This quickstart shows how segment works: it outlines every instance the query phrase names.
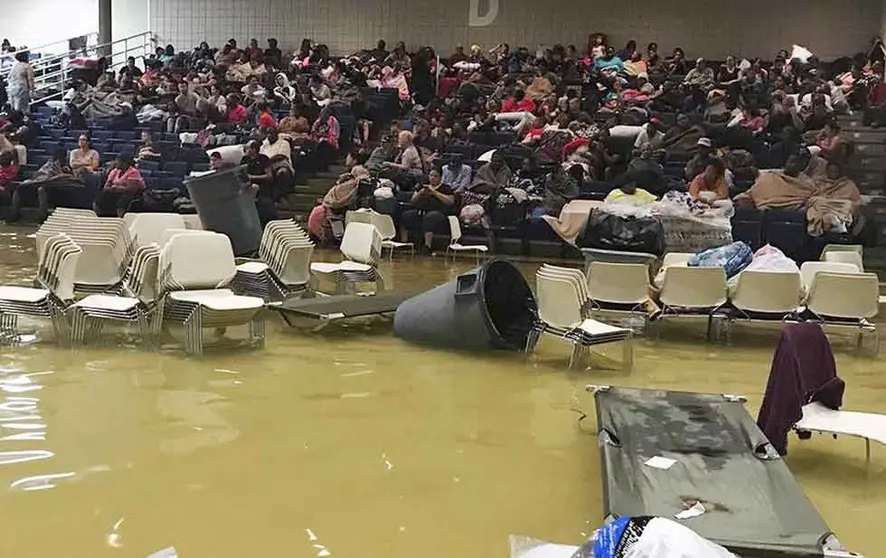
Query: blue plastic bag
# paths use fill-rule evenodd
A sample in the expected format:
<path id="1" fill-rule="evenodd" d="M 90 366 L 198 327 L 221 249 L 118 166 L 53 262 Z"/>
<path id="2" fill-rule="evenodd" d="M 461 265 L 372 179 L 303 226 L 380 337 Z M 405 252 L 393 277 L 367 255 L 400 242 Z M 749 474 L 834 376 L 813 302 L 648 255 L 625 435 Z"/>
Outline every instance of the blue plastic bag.
<path id="1" fill-rule="evenodd" d="M 710 249 L 697 254 L 689 260 L 688 266 L 693 267 L 722 267 L 725 271 L 727 278 L 731 278 L 739 273 L 750 264 L 753 259 L 753 253 L 750 247 L 742 241 L 737 241 L 727 245 Z"/>

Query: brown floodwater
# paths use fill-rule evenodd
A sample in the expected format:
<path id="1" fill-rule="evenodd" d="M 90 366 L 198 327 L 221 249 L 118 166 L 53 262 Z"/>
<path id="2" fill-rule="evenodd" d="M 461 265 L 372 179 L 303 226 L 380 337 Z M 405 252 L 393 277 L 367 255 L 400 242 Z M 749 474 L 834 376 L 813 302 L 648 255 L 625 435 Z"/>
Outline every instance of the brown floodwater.
<path id="1" fill-rule="evenodd" d="M 664 324 L 658 337 L 637 341 L 633 374 L 623 373 L 617 363 L 595 358 L 590 369 L 567 371 L 568 347 L 545 339 L 532 359 L 510 354 L 465 355 L 413 347 L 394 338 L 386 322 L 329 328 L 320 334 L 284 328 L 272 315 L 264 351 L 208 350 L 202 359 L 189 359 L 177 351 L 152 352 L 125 342 L 117 346 L 71 351 L 40 342 L 0 350 L 0 556 L 87 558 L 141 557 L 173 545 L 182 558 L 360 556 L 448 558 L 506 557 L 509 533 L 577 544 L 601 522 L 601 481 L 591 397 L 583 391 L 588 383 L 744 394 L 754 416 L 760 403 L 777 334 L 775 328 L 736 327 L 731 346 L 705 343 L 702 323 Z M 881 556 L 883 536 L 877 532 L 886 513 L 886 449 L 875 445 L 870 469 L 866 472 L 863 441 L 819 436 L 802 444 L 792 437 L 788 464 L 819 512 L 847 546 L 870 557 Z M 857 353 L 852 336 L 832 336 L 840 373 L 847 383 L 846 407 L 858 410 L 886 412 L 886 366 L 868 353 Z M 446 281 L 470 266 L 429 258 L 394 261 L 383 268 L 391 288 L 413 289 Z M 31 229 L 0 227 L 0 276 L 4 283 L 25 283 L 36 270 Z M 606 351 L 618 359 L 620 347 Z M 581 410 L 590 416 L 579 424 Z"/>

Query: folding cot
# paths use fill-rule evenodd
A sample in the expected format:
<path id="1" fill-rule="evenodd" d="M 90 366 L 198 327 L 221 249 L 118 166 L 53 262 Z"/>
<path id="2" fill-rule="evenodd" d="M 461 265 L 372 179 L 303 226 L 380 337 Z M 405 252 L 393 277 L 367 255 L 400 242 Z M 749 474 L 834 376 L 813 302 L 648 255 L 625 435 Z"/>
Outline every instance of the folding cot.
<path id="1" fill-rule="evenodd" d="M 593 386 L 587 388 L 594 393 L 603 478 L 604 511 L 607 518 L 644 515 L 671 517 L 697 504 L 704 508 L 703 514 L 680 521 L 702 536 L 724 546 L 743 558 L 779 558 L 848 557 L 857 555 L 846 552 L 805 495 L 786 465 L 746 411 L 743 398 L 735 396 Z"/>

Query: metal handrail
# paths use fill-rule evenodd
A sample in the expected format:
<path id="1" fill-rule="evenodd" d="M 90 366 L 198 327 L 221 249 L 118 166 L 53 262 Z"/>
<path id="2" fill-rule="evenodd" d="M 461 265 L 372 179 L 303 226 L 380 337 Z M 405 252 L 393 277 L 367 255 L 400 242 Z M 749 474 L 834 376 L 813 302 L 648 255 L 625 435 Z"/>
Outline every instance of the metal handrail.
<path id="1" fill-rule="evenodd" d="M 69 71 L 70 59 L 78 55 L 87 56 L 98 54 L 104 55 L 108 62 L 108 70 L 124 65 L 130 55 L 145 58 L 153 52 L 156 44 L 155 35 L 148 30 L 131 36 L 100 44 L 88 45 L 83 49 L 68 50 L 64 53 L 37 59 L 31 62 L 36 75 L 35 82 L 35 100 L 31 104 L 61 97 L 64 92 L 64 83 Z M 0 70 L 0 77 L 5 77 L 10 70 Z M 51 90 L 49 94 L 41 94 Z"/>
<path id="2" fill-rule="evenodd" d="M 81 37 L 78 36 L 46 44 L 36 47 L 26 47 L 18 50 L 26 50 L 29 52 L 35 52 L 52 51 L 58 45 L 68 45 L 71 39 Z M 87 45 L 91 42 L 90 39 L 97 40 L 98 32 L 94 31 L 81 36 L 87 37 Z M 5 59 L 13 59 L 16 53 L 12 53 L 0 54 L 0 63 Z"/>

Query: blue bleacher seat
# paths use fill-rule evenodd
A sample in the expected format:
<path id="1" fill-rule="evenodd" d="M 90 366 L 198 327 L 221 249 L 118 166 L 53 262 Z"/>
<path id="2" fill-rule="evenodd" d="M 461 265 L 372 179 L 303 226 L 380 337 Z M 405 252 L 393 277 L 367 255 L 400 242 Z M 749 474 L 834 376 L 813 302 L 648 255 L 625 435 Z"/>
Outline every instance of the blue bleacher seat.
<path id="1" fill-rule="evenodd" d="M 114 137 L 121 140 L 135 141 L 140 138 L 137 137 L 137 132 L 130 130 L 118 130 L 114 132 Z"/>
<path id="2" fill-rule="evenodd" d="M 111 148 L 114 151 L 120 153 L 127 152 L 125 151 L 129 150 L 130 142 L 126 140 L 115 139 L 110 142 Z"/>
<path id="3" fill-rule="evenodd" d="M 53 153 L 59 149 L 60 144 L 56 139 L 51 141 L 43 141 L 39 142 L 39 148 L 48 152 Z"/>
<path id="4" fill-rule="evenodd" d="M 168 142 L 179 143 L 180 139 L 178 134 L 166 132 L 162 134 L 162 138 L 156 138 L 160 141 L 164 141 Z"/>
<path id="5" fill-rule="evenodd" d="M 107 130 L 96 129 L 92 131 L 91 138 L 94 140 L 110 140 L 113 136 L 113 131 Z"/>
<path id="6" fill-rule="evenodd" d="M 157 121 L 153 121 L 148 123 L 149 127 L 155 134 L 160 133 L 165 129 L 165 123 Z"/>
<path id="7" fill-rule="evenodd" d="M 141 160 L 138 164 L 139 169 L 143 170 L 160 171 L 160 161 Z"/>
<path id="8" fill-rule="evenodd" d="M 92 143 L 92 148 L 101 154 L 102 153 L 107 151 L 111 151 L 110 143 L 96 142 Z"/>
<path id="9" fill-rule="evenodd" d="M 62 129 L 46 127 L 44 125 L 44 129 L 47 134 L 53 138 L 58 139 L 64 136 L 66 132 Z"/>
<path id="10" fill-rule="evenodd" d="M 203 148 L 181 148 L 181 160 L 191 163 L 199 163 L 208 162 L 208 156 Z"/>
<path id="11" fill-rule="evenodd" d="M 100 152 L 100 163 L 103 165 L 107 163 L 115 160 L 119 155 L 119 153 L 108 151 L 110 152 Z"/>
<path id="12" fill-rule="evenodd" d="M 172 173 L 168 171 L 159 170 L 153 172 L 153 176 L 160 178 L 165 178 L 174 177 L 173 173 Z"/>
<path id="13" fill-rule="evenodd" d="M 186 175 L 188 171 L 188 166 L 186 162 L 172 161 L 164 161 L 162 165 L 164 171 L 172 172 L 176 176 L 181 177 Z"/>
<path id="14" fill-rule="evenodd" d="M 79 148 L 79 142 L 75 141 L 74 142 L 68 141 L 67 140 L 64 144 L 64 149 L 69 152 Z"/>

